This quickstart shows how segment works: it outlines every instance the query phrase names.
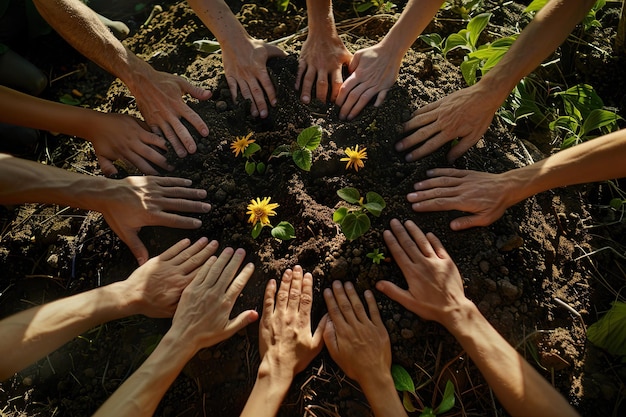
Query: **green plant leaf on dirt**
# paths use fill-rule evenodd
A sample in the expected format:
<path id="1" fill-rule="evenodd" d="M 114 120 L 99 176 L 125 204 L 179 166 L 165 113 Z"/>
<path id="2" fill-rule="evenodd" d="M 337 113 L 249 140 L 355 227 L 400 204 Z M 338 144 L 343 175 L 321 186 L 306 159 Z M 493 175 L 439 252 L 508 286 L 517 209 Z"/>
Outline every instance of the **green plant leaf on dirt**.
<path id="1" fill-rule="evenodd" d="M 282 240 L 289 240 L 295 238 L 295 230 L 293 226 L 289 222 L 285 221 L 281 221 L 280 223 L 271 230 L 271 235 L 276 238 Z"/>
<path id="2" fill-rule="evenodd" d="M 415 407 L 412 402 L 409 394 L 416 396 L 414 383 L 410 375 L 407 370 L 403 367 L 396 364 L 392 364 L 391 371 L 392 379 L 393 379 L 396 390 L 403 393 L 402 403 L 405 409 L 409 412 L 414 412 L 418 410 Z"/>
<path id="3" fill-rule="evenodd" d="M 360 200 L 360 194 L 358 190 L 354 188 L 350 187 L 346 187 L 341 189 L 337 191 L 337 193 L 341 198 L 349 203 L 354 204 L 358 204 Z"/>
<path id="4" fill-rule="evenodd" d="M 346 214 L 343 218 L 340 223 L 342 231 L 348 240 L 352 241 L 361 236 L 371 227 L 371 223 L 369 217 L 365 214 L 361 212 L 351 213 Z"/>
<path id="5" fill-rule="evenodd" d="M 312 164 L 312 151 L 316 149 L 320 145 L 322 136 L 322 129 L 318 126 L 311 126 L 302 130 L 294 142 L 290 145 L 284 144 L 275 148 L 270 158 L 291 155 L 294 162 L 299 168 L 305 171 L 310 171 Z"/>
<path id="6" fill-rule="evenodd" d="M 305 148 L 311 151 L 315 150 L 319 146 L 321 142 L 322 135 L 322 131 L 321 127 L 317 126 L 311 126 L 301 131 L 297 138 L 296 142 L 300 147 Z"/>
<path id="7" fill-rule="evenodd" d="M 374 250 L 366 254 L 367 257 L 371 259 L 374 264 L 380 264 L 381 261 L 385 259 L 385 255 L 377 248 L 374 249 Z"/>
<path id="8" fill-rule="evenodd" d="M 220 43 L 216 41 L 203 39 L 204 40 L 197 40 L 192 42 L 193 47 L 198 51 L 206 53 L 212 53 L 217 51 L 221 49 Z"/>
<path id="9" fill-rule="evenodd" d="M 595 345 L 605 350 L 613 355 L 622 356 L 626 356 L 626 303 L 619 301 L 614 301 L 612 305 L 611 309 L 599 320 L 591 325 L 587 330 L 587 338 Z"/>
<path id="10" fill-rule="evenodd" d="M 337 195 L 347 202 L 356 206 L 351 208 L 341 207 L 336 210 L 333 214 L 333 221 L 340 224 L 342 232 L 351 241 L 359 237 L 369 230 L 371 223 L 367 213 L 370 213 L 378 217 L 386 206 L 384 199 L 378 194 L 374 192 L 370 192 L 366 193 L 365 202 L 357 189 L 351 187 L 348 187 L 337 190 Z"/>

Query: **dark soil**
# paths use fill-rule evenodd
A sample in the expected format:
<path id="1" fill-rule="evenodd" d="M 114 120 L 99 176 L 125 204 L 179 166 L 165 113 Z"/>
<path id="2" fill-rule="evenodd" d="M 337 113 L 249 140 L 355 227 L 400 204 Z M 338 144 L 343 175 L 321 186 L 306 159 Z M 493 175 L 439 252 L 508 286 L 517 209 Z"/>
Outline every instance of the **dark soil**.
<path id="1" fill-rule="evenodd" d="M 244 247 L 257 268 L 234 310 L 261 308 L 265 282 L 298 263 L 315 277 L 315 321 L 326 312 L 320 293 L 333 280 L 353 281 L 359 290 L 372 289 L 380 278 L 405 283 L 398 267 L 390 258 L 376 265 L 365 255 L 376 249 L 387 252 L 381 234 L 392 218 L 411 219 L 440 238 L 464 276 L 467 296 L 477 304 L 486 317 L 584 415 L 618 415 L 624 411 L 624 366 L 586 342 L 585 330 L 615 298 L 609 289 L 621 287 L 624 279 L 612 273 L 616 261 L 607 255 L 581 256 L 608 243 L 619 226 L 595 229 L 592 236 L 586 226 L 605 221 L 608 213 L 589 204 L 588 190 L 600 202 L 602 187 L 573 187 L 542 193 L 509 209 L 503 218 L 488 227 L 453 233 L 447 224 L 460 212 L 414 213 L 405 199 L 415 181 L 425 178 L 426 169 L 446 166 L 447 147 L 416 163 L 407 163 L 392 147 L 402 135 L 401 125 L 415 109 L 466 86 L 457 67 L 417 41 L 405 58 L 398 82 L 380 108 L 368 107 L 351 123 L 338 120 L 338 107 L 324 103 L 302 104 L 293 88 L 302 35 L 280 44 L 291 56 L 267 63 L 280 100 L 266 120 L 251 118 L 247 101 L 234 104 L 223 78 L 220 56 L 199 54 L 190 43 L 212 37 L 185 2 L 171 2 L 149 27 L 138 29 L 125 45 L 159 69 L 180 74 L 215 92 L 211 101 L 191 104 L 212 129 L 207 139 L 196 137 L 198 152 L 178 161 L 172 151 L 173 175 L 193 179 L 194 186 L 206 189 L 213 211 L 201 217 L 204 227 L 193 232 L 153 227 L 142 230 L 141 237 L 155 255 L 181 238 L 207 236 L 226 246 Z M 97 213 L 54 206 L 31 204 L 2 210 L 0 244 L 0 313 L 3 317 L 22 309 L 124 278 L 137 266 L 132 256 Z M 92 412 L 139 366 L 169 326 L 168 321 L 133 317 L 98 327 L 0 384 L 0 416 L 85 416 Z M 447 379 L 454 381 L 457 401 L 451 415 L 505 415 L 472 362 L 442 326 L 422 320 L 377 292 L 381 313 L 391 337 L 394 363 L 404 366 L 413 376 L 424 406 L 436 406 Z M 169 390 L 156 413 L 160 416 L 239 415 L 254 382 L 258 363 L 258 326 L 252 325 L 228 341 L 199 352 Z M 347 379 L 325 351 L 295 380 L 280 414 L 368 416 L 369 408 L 356 383 Z M 458 168 L 500 172 L 533 162 L 554 151 L 547 131 L 529 137 L 523 126 L 514 132 L 495 118 L 483 141 L 453 165 Z M 85 72 L 54 84 L 48 93 L 53 98 L 78 87 L 85 93 L 82 104 L 105 111 L 139 114 L 127 88 L 84 60 Z M 381 194 L 388 205 L 363 237 L 348 242 L 331 215 L 342 204 L 335 191 L 347 186 Z M 292 3 L 288 12 L 279 15 L 269 1 L 232 6 L 252 36 L 270 40 L 291 34 L 307 25 L 301 2 Z M 253 239 L 245 211 L 250 199 L 270 196 L 278 205 L 276 221 L 288 220 L 296 229 L 296 239 L 284 242 L 272 238 L 266 228 L 258 239 Z M 83 173 L 99 173 L 90 146 L 75 138 L 50 138 L 49 151 L 40 160 Z M 322 127 L 323 137 L 309 173 L 298 169 L 288 157 L 267 159 L 275 147 L 293 142 L 300 132 L 313 124 Z M 268 162 L 265 174 L 247 175 L 242 157 L 236 158 L 229 148 L 233 138 L 251 133 L 262 149 L 257 159 Z M 386 33 L 393 21 L 382 15 L 341 36 L 351 51 L 370 45 Z M 367 148 L 368 158 L 362 171 L 345 170 L 343 149 L 357 145 Z M 516 26 L 521 7 L 513 4 L 494 12 L 503 28 Z M 441 19 L 424 32 L 457 32 L 458 22 Z M 355 17 L 348 1 L 336 3 L 338 20 Z M 63 72 L 56 60 L 49 70 Z"/>

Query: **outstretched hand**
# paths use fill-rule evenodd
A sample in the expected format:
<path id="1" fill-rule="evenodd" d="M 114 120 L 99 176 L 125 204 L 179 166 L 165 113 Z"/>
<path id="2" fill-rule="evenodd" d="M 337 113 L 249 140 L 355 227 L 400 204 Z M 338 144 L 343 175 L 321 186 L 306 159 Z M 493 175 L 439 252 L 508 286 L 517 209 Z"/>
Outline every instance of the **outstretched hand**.
<path id="1" fill-rule="evenodd" d="M 258 313 L 253 310 L 244 311 L 234 318 L 230 319 L 232 309 L 241 292 L 247 283 L 254 270 L 254 264 L 248 263 L 240 270 L 241 265 L 245 257 L 245 250 L 239 249 L 225 248 L 218 257 L 212 256 L 195 275 L 194 279 L 184 290 L 173 318 L 171 330 L 167 333 L 173 333 L 194 348 L 196 352 L 202 348 L 212 346 L 228 338 L 258 318 Z"/>
<path id="2" fill-rule="evenodd" d="M 173 316 L 183 291 L 195 276 L 200 268 L 216 251 L 218 247 L 217 241 L 209 242 L 207 238 L 201 238 L 192 245 L 189 239 L 185 239 L 177 243 L 161 254 L 150 259 L 131 274 L 128 279 L 122 282 L 126 289 L 120 294 L 129 295 L 137 299 L 137 314 L 142 314 L 149 317 L 158 318 L 164 318 Z"/>
<path id="3" fill-rule="evenodd" d="M 324 289 L 324 298 L 327 305 L 329 318 L 324 330 L 324 341 L 333 360 L 339 365 L 346 375 L 358 382 L 362 387 L 369 386 L 371 381 L 377 381 L 383 375 L 389 375 L 391 366 L 391 347 L 389 337 L 381 318 L 372 291 L 365 291 L 364 295 L 369 311 L 369 317 L 351 281 L 343 284 L 339 281 L 334 281 L 331 289 Z"/>
<path id="4" fill-rule="evenodd" d="M 335 32 L 334 36 L 321 38 L 317 36 L 308 36 L 301 49 L 295 87 L 296 91 L 301 89 L 301 102 L 310 103 L 313 84 L 315 84 L 316 98 L 322 102 L 326 102 L 330 88 L 330 101 L 334 102 L 338 96 L 340 88 L 343 82 L 342 67 L 350 63 L 352 55 L 346 48 L 342 41 Z"/>
<path id="5" fill-rule="evenodd" d="M 343 82 L 336 100 L 336 104 L 341 107 L 339 114 L 340 120 L 353 120 L 371 100 L 376 96 L 375 107 L 382 105 L 388 91 L 397 79 L 401 62 L 390 59 L 390 53 L 378 44 L 356 52 L 349 65 L 350 76 Z"/>
<path id="6" fill-rule="evenodd" d="M 275 90 L 268 73 L 266 65 L 269 58 L 286 56 L 285 52 L 280 48 L 257 39 L 248 38 L 243 41 L 240 48 L 234 48 L 228 45 L 223 45 L 222 54 L 223 65 L 227 81 L 233 101 L 236 101 L 238 91 L 241 91 L 242 98 L 251 100 L 251 116 L 265 118 L 269 115 L 265 94 L 271 106 L 275 106 L 277 102 Z"/>
<path id="7" fill-rule="evenodd" d="M 408 220 L 403 226 L 397 219 L 393 219 L 390 224 L 392 229 L 384 231 L 384 239 L 393 257 L 402 271 L 408 285 L 408 290 L 404 290 L 389 281 L 382 280 L 377 282 L 376 288 L 387 296 L 426 320 L 433 320 L 445 325 L 455 318 L 454 313 L 460 310 L 463 305 L 470 302 L 465 296 L 461 276 L 456 266 L 437 237 L 433 233 L 424 234 L 414 222 Z"/>
<path id="8" fill-rule="evenodd" d="M 413 146 L 423 144 L 405 155 L 405 159 L 409 162 L 415 161 L 434 152 L 445 144 L 458 138 L 458 143 L 452 147 L 447 156 L 448 160 L 452 162 L 461 156 L 470 148 L 477 143 L 488 128 L 498 107 L 501 103 L 496 100 L 478 83 L 474 85 L 455 92 L 433 103 L 427 105 L 415 111 L 409 121 L 404 124 L 404 131 L 409 134 L 395 145 L 398 152 L 409 151 Z"/>
<path id="9" fill-rule="evenodd" d="M 162 177 L 147 177 L 132 176 L 119 180 L 108 180 L 114 181 L 115 187 L 107 192 L 100 193 L 103 197 L 99 204 L 98 208 L 111 228 L 130 249 L 140 265 L 146 262 L 149 255 L 146 247 L 138 236 L 141 226 L 161 226 L 185 229 L 195 229 L 200 227 L 202 223 L 199 219 L 180 215 L 172 212 L 207 213 L 212 206 L 199 200 L 206 198 L 206 190 L 189 188 L 191 184 L 190 180 L 180 178 Z"/>
<path id="10" fill-rule="evenodd" d="M 407 194 L 407 200 L 412 203 L 412 209 L 417 212 L 457 210 L 474 214 L 457 218 L 451 221 L 450 226 L 453 230 L 462 230 L 479 226 L 487 226 L 500 218 L 508 207 L 516 202 L 513 189 L 501 174 L 495 174 L 475 171 L 444 168 L 428 170 L 427 175 L 431 178 L 414 184 L 415 192 Z"/>
<path id="11" fill-rule="evenodd" d="M 136 99 L 137 105 L 147 124 L 154 134 L 162 134 L 171 144 L 178 157 L 183 157 L 190 153 L 195 153 L 197 147 L 195 142 L 188 130 L 180 120 L 186 119 L 198 132 L 202 137 L 206 137 L 209 132 L 207 125 L 198 114 L 194 111 L 183 101 L 182 96 L 188 94 L 192 97 L 199 100 L 208 100 L 211 96 L 211 92 L 202 88 L 195 86 L 180 76 L 153 70 L 150 66 L 148 74 L 144 75 L 141 81 L 132 92 Z M 137 76 L 143 75 L 138 72 Z"/>
<path id="12" fill-rule="evenodd" d="M 276 292 L 276 281 L 272 279 L 267 284 L 264 297 L 264 304 L 259 333 L 259 351 L 262 362 L 259 369 L 260 373 L 273 374 L 280 378 L 288 379 L 290 383 L 294 375 L 302 371 L 321 350 L 323 346 L 322 332 L 327 319 L 322 319 L 315 331 L 311 331 L 311 312 L 313 297 L 313 279 L 310 273 L 303 274 L 302 266 L 296 265 L 293 270 L 287 269 L 283 275 L 278 292 Z"/>

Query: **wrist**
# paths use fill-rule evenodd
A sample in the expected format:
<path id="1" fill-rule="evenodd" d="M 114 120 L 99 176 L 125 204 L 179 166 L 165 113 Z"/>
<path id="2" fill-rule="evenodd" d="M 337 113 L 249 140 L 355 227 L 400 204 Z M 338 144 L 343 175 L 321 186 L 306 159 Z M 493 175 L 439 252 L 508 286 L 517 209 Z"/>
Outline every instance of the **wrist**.
<path id="1" fill-rule="evenodd" d="M 450 333 L 458 339 L 464 335 L 472 332 L 471 326 L 483 317 L 475 304 L 467 298 L 454 307 L 449 309 L 445 312 L 442 320 L 438 320 Z"/>
<path id="2" fill-rule="evenodd" d="M 393 379 L 390 370 L 386 370 L 382 372 L 376 372 L 370 371 L 367 377 L 357 381 L 358 382 L 372 409 L 374 416 L 379 417 L 393 416 L 395 417 L 407 415 L 395 387 Z"/>

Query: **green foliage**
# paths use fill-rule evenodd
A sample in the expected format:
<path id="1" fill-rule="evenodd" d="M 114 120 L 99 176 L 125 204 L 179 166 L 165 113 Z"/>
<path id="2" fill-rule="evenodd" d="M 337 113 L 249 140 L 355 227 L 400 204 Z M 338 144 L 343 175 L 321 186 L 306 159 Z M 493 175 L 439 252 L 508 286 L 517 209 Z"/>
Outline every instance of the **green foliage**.
<path id="1" fill-rule="evenodd" d="M 378 248 L 376 248 L 371 252 L 367 253 L 366 256 L 371 259 L 374 264 L 380 264 L 381 260 L 385 260 L 385 256 L 384 253 L 380 252 Z"/>
<path id="2" fill-rule="evenodd" d="M 588 12 L 581 23 L 584 31 L 586 32 L 595 27 L 601 27 L 601 23 L 597 20 L 596 16 L 597 12 L 603 8 L 606 4 L 606 0 L 597 0 L 593 6 Z M 528 5 L 524 11 L 526 13 L 531 13 L 536 12 L 540 10 L 547 4 L 549 0 L 534 0 Z"/>
<path id="3" fill-rule="evenodd" d="M 410 394 L 417 398 L 413 381 L 409 373 L 400 365 L 393 364 L 391 370 L 392 377 L 394 381 L 395 389 L 403 393 L 403 405 L 408 412 L 413 412 L 417 410 L 411 401 L 409 394 Z M 443 397 L 439 405 L 433 409 L 429 407 L 424 407 L 420 414 L 420 417 L 435 417 L 439 414 L 443 414 L 452 409 L 455 403 L 455 388 L 452 381 L 448 380 L 445 387 Z"/>
<path id="4" fill-rule="evenodd" d="M 354 10 L 358 13 L 363 13 L 375 8 L 374 12 L 378 12 L 387 13 L 391 12 L 397 6 L 390 1 L 378 0 L 367 0 L 362 2 L 354 2 L 353 6 Z"/>
<path id="5" fill-rule="evenodd" d="M 212 53 L 217 51 L 221 49 L 219 42 L 211 40 L 199 40 L 192 42 L 193 47 L 198 51 L 206 53 Z"/>
<path id="6" fill-rule="evenodd" d="M 280 240 L 289 240 L 295 238 L 295 229 L 289 222 L 285 221 L 281 221 L 277 226 L 273 227 L 268 224 L 262 224 L 261 222 L 257 222 L 252 229 L 251 234 L 254 239 L 258 238 L 263 228 L 267 226 L 272 227 L 271 232 L 270 232 L 273 237 Z"/>
<path id="7" fill-rule="evenodd" d="M 595 345 L 614 355 L 622 356 L 626 356 L 626 303 L 619 301 L 614 301 L 612 305 L 611 309 L 599 320 L 591 325 L 587 330 L 587 338 Z"/>
<path id="8" fill-rule="evenodd" d="M 573 146 L 590 139 L 595 138 L 598 134 L 603 135 L 618 130 L 618 121 L 623 119 L 614 112 L 603 109 L 604 105 L 602 99 L 598 96 L 593 87 L 587 84 L 579 84 L 562 92 L 555 93 L 556 96 L 560 96 L 563 101 L 563 108 L 565 114 L 558 117 L 549 124 L 551 131 L 560 132 L 564 134 L 564 138 L 561 145 L 562 149 Z"/>
<path id="9" fill-rule="evenodd" d="M 522 79 L 514 89 L 507 99 L 504 105 L 499 109 L 498 114 L 505 122 L 511 125 L 516 125 L 519 120 L 524 119 L 528 119 L 536 126 L 547 126 L 548 115 L 544 109 L 544 100 L 542 97 L 548 93 L 540 90 L 543 86 L 533 81 L 532 77 L 527 77 Z"/>
<path id="10" fill-rule="evenodd" d="M 333 213 L 333 221 L 339 224 L 344 235 L 351 241 L 361 236 L 369 230 L 371 223 L 367 213 L 371 214 L 378 217 L 386 206 L 384 199 L 378 194 L 374 192 L 368 192 L 365 197 L 365 203 L 358 190 L 354 188 L 348 187 L 337 191 L 338 196 L 347 202 L 353 205 L 353 207 L 341 207 Z"/>
<path id="11" fill-rule="evenodd" d="M 295 142 L 290 145 L 282 145 L 277 147 L 273 152 L 271 157 L 278 157 L 290 155 L 297 166 L 304 171 L 310 171 L 312 164 L 312 151 L 314 150 L 320 145 L 322 136 L 322 129 L 318 126 L 310 126 L 300 132 Z"/>
<path id="12" fill-rule="evenodd" d="M 59 97 L 59 101 L 62 103 L 67 105 L 78 106 L 81 102 L 80 100 L 70 94 L 66 93 Z"/>
<path id="13" fill-rule="evenodd" d="M 278 11 L 282 13 L 282 12 L 286 12 L 290 3 L 290 0 L 275 0 L 275 4 Z"/>
<path id="14" fill-rule="evenodd" d="M 449 1 L 444 1 L 441 7 L 441 10 L 447 10 L 452 12 L 462 17 L 463 19 L 468 20 L 473 13 L 481 9 L 482 9 L 484 1 L 482 0 L 453 0 Z"/>
<path id="15" fill-rule="evenodd" d="M 265 171 L 265 164 L 262 162 L 258 162 L 254 161 L 254 155 L 262 149 L 258 144 L 254 143 L 250 143 L 245 149 L 242 153 L 242 157 L 246 158 L 245 170 L 248 175 L 252 175 L 256 172 L 262 175 Z"/>

